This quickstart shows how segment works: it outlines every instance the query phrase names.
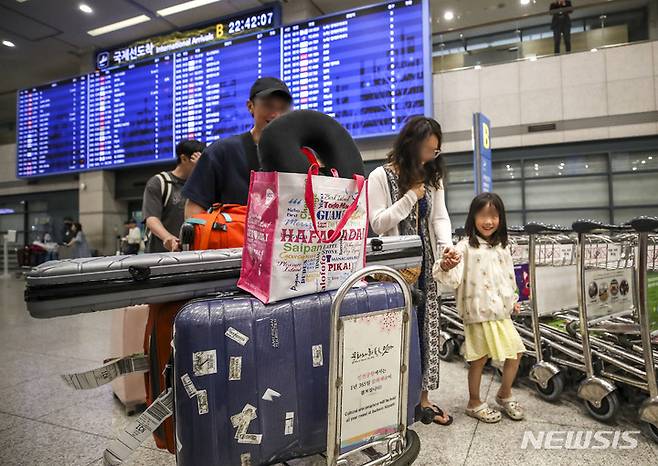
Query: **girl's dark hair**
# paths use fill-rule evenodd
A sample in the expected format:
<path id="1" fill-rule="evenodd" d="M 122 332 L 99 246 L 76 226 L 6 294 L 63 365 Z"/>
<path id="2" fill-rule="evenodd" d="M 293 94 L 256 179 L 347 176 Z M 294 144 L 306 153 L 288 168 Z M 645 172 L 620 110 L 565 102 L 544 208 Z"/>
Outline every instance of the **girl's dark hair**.
<path id="1" fill-rule="evenodd" d="M 421 182 L 437 189 L 441 188 L 441 180 L 445 178 L 446 174 L 445 162 L 441 156 L 423 165 L 419 161 L 419 153 L 421 145 L 431 134 L 437 137 L 440 149 L 442 141 L 442 132 L 440 124 L 434 119 L 421 116 L 416 116 L 409 119 L 397 137 L 391 150 L 388 155 L 388 161 L 398 172 L 400 190 L 403 194 Z"/>
<path id="2" fill-rule="evenodd" d="M 76 229 L 76 232 L 81 232 L 82 230 L 82 225 L 80 223 L 76 222 L 72 225 L 74 225 Z"/>
<path id="3" fill-rule="evenodd" d="M 490 205 L 496 209 L 499 215 L 499 225 L 497 229 L 488 241 L 489 245 L 493 247 L 500 244 L 504 249 L 508 244 L 508 235 L 506 217 L 504 204 L 501 198 L 496 193 L 487 193 L 480 194 L 474 198 L 471 204 L 465 225 L 465 232 L 469 239 L 469 244 L 473 247 L 479 247 L 478 232 L 475 223 L 476 214 L 485 208 Z"/>

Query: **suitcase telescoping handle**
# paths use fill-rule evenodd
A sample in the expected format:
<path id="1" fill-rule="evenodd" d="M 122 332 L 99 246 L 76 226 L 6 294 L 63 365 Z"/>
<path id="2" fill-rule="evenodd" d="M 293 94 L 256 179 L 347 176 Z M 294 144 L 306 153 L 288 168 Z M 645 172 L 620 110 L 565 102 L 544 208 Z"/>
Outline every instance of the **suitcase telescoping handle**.
<path id="1" fill-rule="evenodd" d="M 409 369 L 412 315 L 412 296 L 410 287 L 398 271 L 388 266 L 368 266 L 352 274 L 337 291 L 332 303 L 331 316 L 329 383 L 327 445 L 327 466 L 335 466 L 338 462 L 341 450 L 340 413 L 342 409 L 338 402 L 343 389 L 342 372 L 342 360 L 340 336 L 342 327 L 341 316 L 341 307 L 348 292 L 358 283 L 368 276 L 387 276 L 393 279 L 402 289 L 404 300 L 402 335 L 401 381 L 398 417 L 398 424 L 400 428 L 397 433 L 403 446 L 406 445 L 407 423 L 407 409 L 409 378 Z M 375 442 L 362 446 L 349 453 L 355 453 L 372 446 Z"/>

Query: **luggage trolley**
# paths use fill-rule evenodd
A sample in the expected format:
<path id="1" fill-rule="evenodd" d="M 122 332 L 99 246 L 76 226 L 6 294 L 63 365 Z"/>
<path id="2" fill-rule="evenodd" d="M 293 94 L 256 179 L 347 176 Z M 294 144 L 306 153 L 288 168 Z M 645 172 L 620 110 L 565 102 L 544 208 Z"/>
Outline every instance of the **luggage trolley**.
<path id="1" fill-rule="evenodd" d="M 579 339 L 581 344 L 586 377 L 578 386 L 578 396 L 584 400 L 586 408 L 592 417 L 601 421 L 609 421 L 615 418 L 620 408 L 618 388 L 614 381 L 643 387 L 647 382 L 636 381 L 615 371 L 614 367 L 633 373 L 640 379 L 644 374 L 640 370 L 620 362 L 614 356 L 624 358 L 625 352 L 604 341 L 591 335 L 590 331 L 600 323 L 605 330 L 606 322 L 614 321 L 616 317 L 632 316 L 636 292 L 632 291 L 633 283 L 634 248 L 626 248 L 625 255 L 622 243 L 625 238 L 614 234 L 624 233 L 623 227 L 602 224 L 590 221 L 578 221 L 573 224 L 573 229 L 578 235 L 577 273 L 580 332 Z M 595 353 L 599 360 L 595 371 L 594 358 Z M 619 305 L 613 305 L 614 297 L 619 297 Z M 608 330 L 616 330 L 608 325 Z M 611 270 L 616 276 L 610 275 Z M 606 352 L 614 353 L 607 356 Z"/>
<path id="2" fill-rule="evenodd" d="M 558 226 L 548 226 L 538 223 L 529 223 L 524 229 L 528 235 L 528 246 L 530 286 L 530 331 L 526 328 L 519 328 L 521 334 L 532 338 L 536 362 L 530 370 L 529 377 L 541 397 L 548 401 L 555 401 L 561 396 L 566 384 L 566 372 L 561 368 L 565 366 L 583 370 L 580 354 L 563 346 L 546 336 L 543 331 L 544 325 L 539 321 L 545 312 L 544 305 L 540 311 L 539 297 L 540 293 L 538 274 L 540 268 L 549 267 L 567 267 L 573 263 L 573 254 L 574 242 L 568 235 L 569 230 Z M 567 294 L 562 296 L 562 301 L 553 312 L 563 312 L 573 305 Z"/>
<path id="3" fill-rule="evenodd" d="M 658 218 L 641 217 L 631 221 L 631 225 L 638 233 L 638 263 L 636 268 L 637 304 L 638 315 L 640 326 L 642 344 L 649 395 L 640 408 L 639 415 L 640 419 L 643 423 L 645 434 L 658 443 L 658 385 L 656 377 L 656 359 L 652 345 L 652 335 L 658 331 L 658 321 L 656 303 L 652 303 L 654 307 L 650 308 L 648 294 L 649 290 L 648 281 L 648 274 L 649 270 L 655 273 L 658 269 L 656 254 L 658 250 L 658 235 L 654 234 L 658 231 Z M 652 256 L 649 261 L 648 246 L 651 241 L 652 247 Z"/>
<path id="4" fill-rule="evenodd" d="M 372 452 L 374 447 L 385 447 L 385 454 L 369 461 L 363 466 L 412 464 L 419 454 L 420 440 L 415 432 L 407 428 L 407 406 L 412 314 L 411 290 L 398 271 L 386 266 L 369 266 L 353 274 L 338 290 L 332 304 L 330 352 L 327 445 L 327 466 L 347 466 L 349 457 L 359 452 Z M 359 327 L 370 319 L 391 323 L 390 332 L 374 336 L 377 346 L 374 350 L 375 354 L 380 353 L 383 347 L 392 350 L 391 357 L 387 358 L 387 368 L 380 369 L 392 373 L 388 389 L 395 387 L 395 392 L 384 405 L 363 407 L 364 397 L 359 397 L 359 377 L 354 370 L 358 367 L 354 361 L 367 352 L 371 354 L 372 345 L 367 336 Z M 374 274 L 383 275 L 393 278 L 402 289 L 404 297 L 404 307 L 354 316 L 341 316 L 341 306 L 348 291 L 366 277 Z M 348 338 L 357 334 L 361 338 Z"/>

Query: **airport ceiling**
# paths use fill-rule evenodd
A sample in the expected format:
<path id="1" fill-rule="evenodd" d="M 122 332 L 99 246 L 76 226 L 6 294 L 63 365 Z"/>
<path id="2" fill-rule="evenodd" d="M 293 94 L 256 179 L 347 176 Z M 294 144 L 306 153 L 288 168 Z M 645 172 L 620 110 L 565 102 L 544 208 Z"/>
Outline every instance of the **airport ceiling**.
<path id="1" fill-rule="evenodd" d="M 90 71 L 94 50 L 133 41 L 145 37 L 161 34 L 263 5 L 267 0 L 222 0 L 164 17 L 158 16 L 155 11 L 181 3 L 186 0 L 0 0 L 0 43 L 6 40 L 14 43 L 15 47 L 0 46 L 0 125 L 15 121 L 15 94 L 17 89 L 45 83 Z M 530 0 L 526 6 L 518 0 L 430 0 L 434 33 L 467 28 L 526 16 L 541 15 L 547 12 L 550 0 Z M 321 15 L 380 2 L 376 0 L 284 0 L 284 10 L 296 2 L 311 2 Z M 95 37 L 90 36 L 86 31 L 143 14 L 151 18 L 146 22 Z M 629 0 L 574 0 L 575 6 L 622 3 Z M 82 2 L 94 10 L 88 14 L 79 9 Z M 448 22 L 444 17 L 447 10 L 454 12 L 454 18 Z"/>

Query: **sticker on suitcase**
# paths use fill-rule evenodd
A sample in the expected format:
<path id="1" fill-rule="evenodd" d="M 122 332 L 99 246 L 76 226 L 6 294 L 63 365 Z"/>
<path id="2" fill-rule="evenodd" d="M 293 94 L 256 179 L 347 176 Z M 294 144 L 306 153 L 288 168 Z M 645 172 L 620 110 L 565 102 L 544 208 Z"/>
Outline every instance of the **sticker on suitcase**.
<path id="1" fill-rule="evenodd" d="M 284 435 L 292 435 L 294 432 L 294 416 L 295 416 L 294 412 L 287 412 L 286 414 Z"/>
<path id="2" fill-rule="evenodd" d="M 198 392 L 193 382 L 190 377 L 186 372 L 181 378 L 182 383 L 185 390 L 189 397 L 190 398 L 192 398 L 196 396 Z"/>
<path id="3" fill-rule="evenodd" d="M 216 350 L 210 350 L 206 351 L 197 352 L 193 353 L 193 369 L 194 375 L 198 377 L 217 373 L 217 363 Z"/>
<path id="4" fill-rule="evenodd" d="M 312 351 L 313 365 L 314 368 L 323 366 L 323 353 L 322 346 L 321 344 L 319 345 L 315 345 L 312 347 Z"/>
<path id="5" fill-rule="evenodd" d="M 241 380 L 242 357 L 238 356 L 231 356 L 229 363 L 229 381 L 237 381 Z"/>
<path id="6" fill-rule="evenodd" d="M 240 456 L 241 464 L 241 466 L 250 466 L 252 465 L 251 460 L 251 454 L 249 453 L 245 453 Z"/>
<path id="7" fill-rule="evenodd" d="M 263 436 L 259 434 L 248 433 L 250 423 L 257 418 L 257 413 L 256 415 L 257 408 L 247 403 L 241 412 L 230 417 L 231 425 L 236 429 L 235 438 L 239 444 L 260 444 Z"/>
<path id="8" fill-rule="evenodd" d="M 208 414 L 209 411 L 207 390 L 199 390 L 196 395 L 198 410 L 198 415 L 203 415 Z"/>
<path id="9" fill-rule="evenodd" d="M 235 329 L 231 327 L 229 327 L 225 334 L 227 337 L 234 341 L 244 347 L 249 340 L 249 337 L 246 336 Z"/>
<path id="10" fill-rule="evenodd" d="M 270 388 L 268 388 L 265 392 L 262 398 L 263 400 L 268 401 L 274 401 L 274 398 L 278 398 L 281 397 L 281 394 L 274 390 Z"/>

